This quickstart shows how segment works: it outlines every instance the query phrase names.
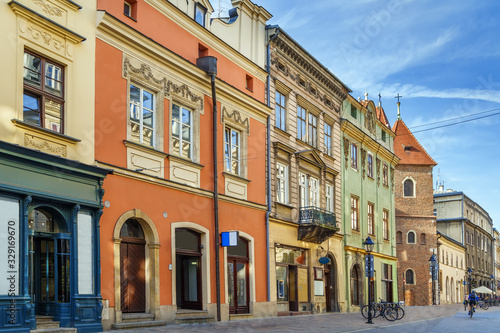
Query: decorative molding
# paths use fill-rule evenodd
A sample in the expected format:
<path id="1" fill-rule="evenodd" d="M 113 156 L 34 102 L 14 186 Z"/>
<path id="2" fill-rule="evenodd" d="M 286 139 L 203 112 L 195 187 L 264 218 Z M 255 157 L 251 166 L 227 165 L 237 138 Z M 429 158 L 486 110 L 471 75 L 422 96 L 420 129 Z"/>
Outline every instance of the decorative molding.
<path id="1" fill-rule="evenodd" d="M 223 107 L 221 112 L 222 118 L 222 122 L 224 122 L 226 118 L 226 117 L 231 119 L 235 122 L 242 125 L 242 126 L 246 127 L 247 135 L 250 135 L 250 126 L 249 119 L 247 116 L 246 118 L 242 117 L 240 112 L 236 110 L 233 110 L 231 114 L 228 112 L 226 107 Z"/>
<path id="2" fill-rule="evenodd" d="M 365 165 L 366 161 L 367 151 L 365 149 L 361 148 L 361 158 L 362 172 L 362 176 L 364 180 L 365 178 L 366 170 Z"/>
<path id="3" fill-rule="evenodd" d="M 344 137 L 343 140 L 344 148 L 345 166 L 346 170 L 348 168 L 348 164 L 349 150 L 349 139 L 348 139 Z"/>
<path id="4" fill-rule="evenodd" d="M 142 63 L 139 68 L 134 67 L 130 62 L 129 58 L 125 58 L 123 66 L 123 73 L 124 77 L 129 77 L 129 70 L 135 74 L 142 76 L 145 80 L 154 82 L 156 84 L 162 86 L 165 98 L 169 98 L 172 93 L 187 99 L 192 100 L 190 101 L 199 104 L 199 110 L 203 110 L 204 104 L 204 100 L 202 96 L 198 96 L 194 94 L 186 84 L 177 85 L 170 80 L 168 80 L 165 76 L 160 79 L 155 78 L 149 65 Z"/>
<path id="5" fill-rule="evenodd" d="M 367 111 L 365 116 L 364 123 L 365 128 L 373 135 L 376 135 L 376 129 L 375 118 L 373 114 L 373 112 L 371 108 L 367 107 Z"/>
<path id="6" fill-rule="evenodd" d="M 376 166 L 377 180 L 377 184 L 379 187 L 380 183 L 380 172 L 381 160 L 377 158 L 376 159 Z"/>
<path id="7" fill-rule="evenodd" d="M 42 8 L 42 10 L 50 16 L 55 16 L 62 17 L 62 12 L 59 8 L 52 6 L 48 4 L 43 0 L 32 0 L 32 2 Z"/>
<path id="8" fill-rule="evenodd" d="M 335 108 L 333 103 L 330 103 L 331 99 L 325 94 L 323 95 L 316 89 L 317 92 L 314 96 L 311 91 L 311 83 L 305 79 L 305 85 L 304 89 L 312 96 L 313 96 L 321 102 L 327 107 L 332 110 L 334 110 L 338 113 L 340 112 L 340 108 Z M 279 67 L 280 62 L 277 55 L 273 54 L 271 57 L 271 63 L 276 69 L 278 71 L 282 73 L 286 76 L 289 76 L 292 80 L 296 82 L 297 85 L 300 85 L 300 74 L 292 72 L 289 68 L 289 66 L 285 66 L 285 71 L 281 70 Z M 276 84 L 281 88 L 286 88 L 290 93 L 291 89 L 281 84 Z M 280 82 L 275 76 L 272 77 L 275 82 Z M 339 95 L 343 101 L 347 96 L 343 97 Z M 338 91 L 331 90 L 335 93 Z"/>
<path id="9" fill-rule="evenodd" d="M 49 141 L 45 139 L 38 137 L 25 133 L 24 142 L 24 147 L 32 148 L 48 153 L 64 157 L 67 158 L 67 147 L 64 145 Z"/>

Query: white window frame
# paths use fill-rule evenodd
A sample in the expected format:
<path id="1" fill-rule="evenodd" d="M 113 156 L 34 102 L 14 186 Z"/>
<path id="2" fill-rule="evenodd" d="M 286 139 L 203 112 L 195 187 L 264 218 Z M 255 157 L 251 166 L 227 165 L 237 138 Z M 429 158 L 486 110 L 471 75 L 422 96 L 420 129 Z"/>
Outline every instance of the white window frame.
<path id="1" fill-rule="evenodd" d="M 319 179 L 307 174 L 300 172 L 299 175 L 299 191 L 301 207 L 306 207 L 310 206 L 319 207 Z"/>
<path id="2" fill-rule="evenodd" d="M 285 204 L 289 203 L 289 166 L 281 163 L 277 163 L 276 172 L 277 170 L 276 177 L 276 200 L 280 203 Z"/>
<path id="3" fill-rule="evenodd" d="M 134 82 L 130 82 L 128 86 L 129 106 L 128 115 L 130 132 L 129 135 L 130 140 L 134 142 L 138 142 L 132 138 L 132 124 L 135 124 L 139 126 L 139 143 L 145 145 L 149 145 L 146 143 L 144 143 L 144 120 L 143 116 L 144 114 L 143 110 L 145 109 L 152 112 L 152 127 L 146 126 L 152 130 L 150 146 L 156 149 L 156 119 L 157 115 L 156 108 L 156 101 L 157 97 L 155 92 L 149 89 L 143 88 L 143 86 Z M 152 105 L 153 109 L 148 109 L 144 107 L 144 92 L 150 93 L 153 98 Z M 140 93 L 139 102 L 137 103 L 132 102 L 130 90 L 132 86 L 139 89 Z M 137 117 L 132 118 L 132 114 L 136 114 L 137 112 L 139 121 L 136 121 Z M 132 105 L 134 105 L 134 110 L 132 110 Z"/>
<path id="4" fill-rule="evenodd" d="M 403 192 L 403 197 L 410 198 L 415 198 L 416 196 L 416 181 L 411 177 L 405 177 L 402 182 Z M 413 190 L 413 194 L 408 196 L 405 192 L 405 183 L 408 179 L 409 180 L 412 182 Z"/>
<path id="5" fill-rule="evenodd" d="M 351 195 L 350 201 L 351 215 L 351 229 L 357 231 L 359 231 L 359 198 Z M 352 204 L 355 203 L 355 205 Z"/>
<path id="6" fill-rule="evenodd" d="M 286 106 L 287 100 L 287 96 L 279 91 L 276 91 L 275 96 L 275 126 L 281 130 L 286 131 L 287 127 L 287 111 Z M 279 118 L 279 122 L 278 123 L 278 118 Z M 278 116 L 279 113 L 279 117 Z"/>
<path id="7" fill-rule="evenodd" d="M 326 202 L 325 206 L 326 210 L 333 213 L 334 211 L 334 188 L 333 184 L 327 182 L 325 186 L 325 194 Z"/>
<path id="8" fill-rule="evenodd" d="M 174 155 L 191 160 L 193 159 L 194 140 L 193 136 L 194 112 L 191 110 L 177 103 L 172 103 L 171 126 L 171 135 L 172 155 Z M 182 118 L 183 111 L 189 112 L 189 122 L 188 126 L 184 126 Z M 184 156 L 182 146 L 186 141 L 190 144 L 190 148 L 188 156 Z M 184 127 L 189 127 L 189 140 L 185 140 L 182 135 Z M 176 106 L 179 110 L 179 120 L 174 119 L 173 110 Z M 176 139 L 179 143 L 179 152 L 174 152 L 174 142 Z M 179 133 L 177 137 L 174 133 L 174 124 L 177 124 L 179 128 Z"/>
<path id="9" fill-rule="evenodd" d="M 411 230 L 407 232 L 406 239 L 407 244 L 417 244 L 417 235 L 415 231 Z M 411 232 L 413 235 L 413 242 L 410 242 L 409 240 L 409 236 Z"/>
<path id="10" fill-rule="evenodd" d="M 375 234 L 375 204 L 371 202 L 368 202 L 367 207 L 367 224 L 368 234 L 374 236 Z M 370 213 L 370 209 L 371 207 L 371 211 Z"/>
<path id="11" fill-rule="evenodd" d="M 369 153 L 368 152 L 367 159 L 367 176 L 372 179 L 374 178 L 374 174 L 373 169 L 374 171 L 373 164 L 373 154 Z"/>
<path id="12" fill-rule="evenodd" d="M 351 143 L 350 151 L 351 161 L 351 168 L 357 171 L 358 169 L 358 148 L 356 144 L 355 143 Z"/>
<path id="13" fill-rule="evenodd" d="M 389 240 L 389 211 L 386 209 L 384 209 L 383 212 L 383 236 L 384 240 Z"/>
<path id="14" fill-rule="evenodd" d="M 227 125 L 224 130 L 224 168 L 225 172 L 226 172 L 240 176 L 241 174 L 241 138 L 242 132 Z M 237 133 L 237 142 L 235 145 L 232 141 L 233 133 Z M 233 158 L 232 149 L 236 147 L 237 151 L 237 157 Z M 237 170 L 233 171 L 232 165 L 235 161 L 237 164 Z M 227 142 L 227 134 L 229 131 L 230 142 Z M 230 152 L 227 156 L 226 152 Z"/>

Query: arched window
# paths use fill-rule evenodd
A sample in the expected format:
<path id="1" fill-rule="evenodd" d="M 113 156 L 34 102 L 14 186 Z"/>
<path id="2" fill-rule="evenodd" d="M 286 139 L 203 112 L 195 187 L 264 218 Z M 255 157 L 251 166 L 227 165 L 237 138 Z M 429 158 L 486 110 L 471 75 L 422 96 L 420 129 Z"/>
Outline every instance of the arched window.
<path id="1" fill-rule="evenodd" d="M 402 242 L 402 232 L 400 231 L 399 230 L 396 234 L 396 240 L 397 244 L 401 244 Z"/>
<path id="2" fill-rule="evenodd" d="M 415 233 L 413 231 L 409 231 L 411 232 L 408 232 L 407 237 L 407 243 L 410 244 L 414 244 L 415 242 Z"/>
<path id="3" fill-rule="evenodd" d="M 406 284 L 415 284 L 414 273 L 411 269 L 408 269 L 405 274 Z"/>
<path id="4" fill-rule="evenodd" d="M 404 186 L 404 197 L 413 197 L 414 195 L 414 184 L 413 180 L 409 179 L 406 179 L 403 184 Z"/>
<path id="5" fill-rule="evenodd" d="M 359 305 L 361 304 L 362 294 L 361 296 L 362 290 L 362 281 L 363 279 L 361 275 L 361 271 L 358 264 L 355 264 L 352 269 L 351 272 L 351 304 L 354 305 Z"/>

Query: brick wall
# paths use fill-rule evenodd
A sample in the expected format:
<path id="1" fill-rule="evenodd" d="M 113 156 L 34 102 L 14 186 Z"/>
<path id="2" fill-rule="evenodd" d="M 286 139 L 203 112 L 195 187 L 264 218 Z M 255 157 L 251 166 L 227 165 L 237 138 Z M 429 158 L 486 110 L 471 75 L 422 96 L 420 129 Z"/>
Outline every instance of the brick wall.
<path id="1" fill-rule="evenodd" d="M 398 289 L 400 300 L 405 300 L 406 304 L 415 305 L 432 305 L 432 292 L 431 277 L 429 267 L 429 260 L 433 252 L 437 250 L 436 229 L 436 223 L 433 214 L 433 189 L 432 166 L 406 165 L 397 165 L 395 175 L 396 219 L 396 233 L 398 264 Z M 403 181 L 409 177 L 415 182 L 414 197 L 403 197 Z M 410 269 L 414 272 L 414 284 L 404 284 L 405 272 Z M 407 242 L 409 232 L 414 232 L 415 240 L 413 244 Z"/>

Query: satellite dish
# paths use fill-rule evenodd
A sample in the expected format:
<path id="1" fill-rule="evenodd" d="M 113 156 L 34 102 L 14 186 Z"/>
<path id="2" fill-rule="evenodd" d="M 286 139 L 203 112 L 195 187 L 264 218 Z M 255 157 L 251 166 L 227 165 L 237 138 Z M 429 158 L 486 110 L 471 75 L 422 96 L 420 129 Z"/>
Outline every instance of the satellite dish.
<path id="1" fill-rule="evenodd" d="M 319 258 L 319 263 L 324 264 L 328 264 L 330 263 L 330 259 L 327 257 L 323 257 Z"/>

